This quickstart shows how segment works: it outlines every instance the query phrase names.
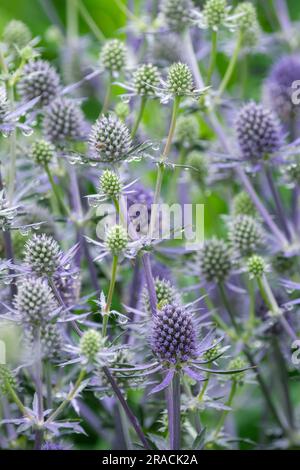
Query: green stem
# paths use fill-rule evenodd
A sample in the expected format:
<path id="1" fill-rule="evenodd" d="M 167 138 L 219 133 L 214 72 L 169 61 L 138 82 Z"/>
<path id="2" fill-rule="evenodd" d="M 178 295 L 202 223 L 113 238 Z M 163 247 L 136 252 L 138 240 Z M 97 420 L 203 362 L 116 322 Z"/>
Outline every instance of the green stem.
<path id="1" fill-rule="evenodd" d="M 16 163 L 17 141 L 17 132 L 15 126 L 10 136 L 10 164 L 9 173 L 8 196 L 8 200 L 11 205 L 13 199 L 15 186 L 16 174 Z M 9 91 L 11 104 L 12 108 L 14 107 L 14 91 L 13 87 L 9 87 Z"/>
<path id="2" fill-rule="evenodd" d="M 106 338 L 107 330 L 108 318 L 109 318 L 112 300 L 115 285 L 118 263 L 118 256 L 114 254 L 113 258 L 112 267 L 112 272 L 107 301 L 103 315 L 102 336 Z"/>
<path id="3" fill-rule="evenodd" d="M 213 440 L 216 440 L 218 436 L 224 425 L 227 416 L 229 412 L 229 410 L 223 410 L 223 412 L 217 425 L 213 434 Z M 237 381 L 233 380 L 229 396 L 227 402 L 226 401 L 226 406 L 231 407 L 236 391 L 237 387 Z"/>
<path id="4" fill-rule="evenodd" d="M 218 285 L 221 298 L 224 305 L 230 317 L 232 323 L 234 327 L 237 331 L 239 331 L 239 327 L 235 319 L 235 312 L 233 312 L 230 302 L 228 300 L 225 289 L 223 283 L 220 282 Z"/>
<path id="5" fill-rule="evenodd" d="M 67 0 L 67 37 L 69 44 L 70 45 L 74 39 L 78 36 L 78 15 L 77 0 Z"/>
<path id="6" fill-rule="evenodd" d="M 97 25 L 87 9 L 81 0 L 78 0 L 78 8 L 80 13 L 82 17 L 93 33 L 98 41 L 102 41 L 106 39 L 104 35 Z"/>
<path id="7" fill-rule="evenodd" d="M 218 93 L 218 95 L 220 98 L 226 89 L 236 66 L 239 54 L 242 44 L 243 37 L 242 33 L 239 33 L 236 45 L 224 77 L 219 88 Z"/>
<path id="8" fill-rule="evenodd" d="M 63 215 L 68 215 L 71 213 L 70 212 L 66 205 L 61 197 L 59 190 L 55 182 L 52 174 L 50 169 L 48 165 L 45 165 L 45 170 L 47 174 L 48 178 L 54 194 L 55 196 L 61 211 L 62 211 Z"/>
<path id="9" fill-rule="evenodd" d="M 134 138 L 136 134 L 144 112 L 147 100 L 147 97 L 142 95 L 139 110 L 131 133 L 131 137 Z"/>
<path id="10" fill-rule="evenodd" d="M 17 394 L 8 381 L 6 384 L 6 388 L 7 387 L 11 397 L 18 407 L 22 415 L 26 417 L 30 420 L 32 420 L 32 418 L 30 414 L 27 411 L 25 407 Z"/>
<path id="11" fill-rule="evenodd" d="M 110 72 L 109 76 L 106 93 L 105 96 L 101 112 L 101 114 L 105 114 L 108 110 L 110 102 L 112 89 L 112 76 Z"/>
<path id="12" fill-rule="evenodd" d="M 171 187 L 169 193 L 169 199 L 171 203 L 174 196 L 174 200 L 176 200 L 176 193 L 178 185 L 178 181 L 180 177 L 181 173 L 181 165 L 183 164 L 185 157 L 186 153 L 186 149 L 185 148 L 181 148 L 177 164 L 178 166 L 175 167 L 173 176 L 171 180 Z"/>
<path id="13" fill-rule="evenodd" d="M 212 31 L 212 41 L 211 50 L 210 63 L 207 76 L 207 85 L 210 85 L 214 70 L 215 69 L 217 52 L 217 40 L 218 36 L 217 35 L 217 31 Z"/>
<path id="14" fill-rule="evenodd" d="M 46 425 L 54 421 L 61 413 L 73 398 L 75 395 L 84 378 L 86 373 L 86 369 L 82 369 L 74 386 L 67 396 L 66 398 L 58 407 L 48 418 L 45 423 Z"/>

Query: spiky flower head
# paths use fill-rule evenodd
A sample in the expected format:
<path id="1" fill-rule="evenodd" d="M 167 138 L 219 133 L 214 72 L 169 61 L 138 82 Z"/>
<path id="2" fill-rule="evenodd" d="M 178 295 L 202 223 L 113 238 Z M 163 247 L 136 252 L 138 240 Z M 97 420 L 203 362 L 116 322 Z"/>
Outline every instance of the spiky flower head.
<path id="1" fill-rule="evenodd" d="M 78 140 L 82 138 L 84 134 L 84 116 L 79 106 L 72 100 L 67 98 L 57 97 L 46 109 L 43 124 L 44 133 L 49 141 L 61 143 L 67 140 Z"/>
<path id="2" fill-rule="evenodd" d="M 155 88 L 159 86 L 160 82 L 160 74 L 157 67 L 151 64 L 143 64 L 134 72 L 133 77 L 133 85 L 137 94 L 143 96 L 155 95 Z"/>
<path id="3" fill-rule="evenodd" d="M 234 14 L 236 17 L 236 26 L 238 30 L 242 36 L 242 44 L 249 47 L 251 46 L 255 46 L 258 41 L 260 29 L 257 17 L 257 13 L 255 8 L 253 4 L 249 2 L 242 2 L 235 8 Z"/>
<path id="4" fill-rule="evenodd" d="M 196 357 L 196 335 L 195 328 L 191 314 L 182 307 L 174 305 L 165 305 L 162 309 L 157 312 L 153 319 L 153 324 L 151 340 L 151 344 L 153 352 L 159 359 L 161 361 L 168 364 L 174 364 L 179 365 L 187 361 Z"/>
<path id="5" fill-rule="evenodd" d="M 227 0 L 207 0 L 204 6 L 203 13 L 204 18 L 207 25 L 214 30 L 219 28 L 222 24 L 226 18 L 227 14 Z"/>
<path id="6" fill-rule="evenodd" d="M 240 356 L 237 356 L 237 357 L 231 360 L 228 365 L 228 370 L 237 370 L 245 368 L 247 365 L 246 361 Z M 243 372 L 233 373 L 230 375 L 230 379 L 235 382 L 239 385 L 243 385 L 245 376 L 245 371 L 241 371 Z"/>
<path id="7" fill-rule="evenodd" d="M 221 348 L 219 343 L 218 343 L 213 347 L 204 352 L 203 357 L 205 361 L 210 362 L 214 361 L 218 356 L 221 352 Z"/>
<path id="8" fill-rule="evenodd" d="M 279 150 L 282 143 L 279 123 L 273 113 L 261 105 L 254 102 L 250 102 L 241 109 L 236 121 L 236 130 L 238 141 L 242 154 L 245 159 L 256 160 L 262 159 Z"/>
<path id="9" fill-rule="evenodd" d="M 236 217 L 240 215 L 245 215 L 253 217 L 257 214 L 256 209 L 248 193 L 242 191 L 236 195 L 233 200 L 232 209 L 232 213 L 234 217 Z"/>
<path id="10" fill-rule="evenodd" d="M 161 12 L 165 23 L 169 29 L 178 32 L 182 32 L 190 25 L 192 16 L 193 4 L 192 0 L 163 0 L 161 8 Z"/>
<path id="11" fill-rule="evenodd" d="M 2 38 L 4 43 L 8 45 L 10 48 L 15 47 L 19 49 L 23 48 L 31 41 L 32 37 L 31 33 L 27 25 L 20 21 L 16 20 L 11 20 L 6 26 L 3 32 Z"/>
<path id="12" fill-rule="evenodd" d="M 199 137 L 199 124 L 195 114 L 184 116 L 180 116 L 177 120 L 175 137 L 178 143 L 184 146 L 192 147 L 195 143 Z"/>
<path id="13" fill-rule="evenodd" d="M 92 329 L 88 329 L 82 336 L 80 340 L 80 349 L 82 356 L 83 356 L 90 362 L 91 362 L 95 361 L 96 357 L 103 345 L 103 339 L 101 335 L 98 331 Z"/>
<path id="14" fill-rule="evenodd" d="M 40 235 L 34 234 L 32 238 L 28 240 L 25 246 L 24 255 L 25 263 L 31 267 L 32 271 L 40 275 L 52 276 L 58 268 L 61 260 L 62 254 L 59 244 L 52 237 L 45 234 Z"/>
<path id="15" fill-rule="evenodd" d="M 114 112 L 119 119 L 124 122 L 129 115 L 130 113 L 130 109 L 129 104 L 122 101 L 119 101 L 116 105 L 114 109 Z"/>
<path id="16" fill-rule="evenodd" d="M 171 305 L 175 304 L 178 305 L 182 302 L 179 294 L 175 287 L 171 283 L 169 280 L 163 279 L 157 277 L 154 279 L 155 291 L 156 291 L 157 305 L 158 309 L 160 309 L 165 305 Z M 145 287 L 143 290 L 142 295 L 143 307 L 146 312 L 150 314 L 151 310 L 148 289 Z"/>
<path id="17" fill-rule="evenodd" d="M 206 241 L 204 245 L 200 250 L 199 255 L 199 260 L 200 270 L 201 274 L 207 282 L 217 282 L 217 283 L 225 281 L 230 273 L 232 265 L 231 260 L 231 251 L 226 242 L 222 240 L 215 238 Z"/>
<path id="18" fill-rule="evenodd" d="M 56 154 L 54 145 L 51 143 L 43 139 L 39 139 L 34 142 L 33 143 L 31 147 L 30 154 L 30 156 L 34 161 L 36 163 L 43 166 L 46 166 L 52 161 Z"/>
<path id="19" fill-rule="evenodd" d="M 114 172 L 110 170 L 106 169 L 107 170 L 104 170 L 100 178 L 100 189 L 102 193 L 106 196 L 110 198 L 116 198 L 120 195 L 122 188 L 122 184 L 118 175 Z"/>
<path id="20" fill-rule="evenodd" d="M 245 215 L 240 215 L 232 220 L 229 230 L 229 239 L 232 245 L 233 249 L 237 251 L 243 257 L 252 255 L 254 253 L 260 248 L 263 243 L 264 239 L 264 234 L 261 225 L 253 217 Z"/>
<path id="21" fill-rule="evenodd" d="M 170 93 L 174 94 L 172 95 L 183 96 L 189 94 L 193 88 L 193 78 L 192 73 L 190 69 L 186 64 L 178 62 L 170 66 L 168 73 L 167 82 L 167 87 Z"/>
<path id="22" fill-rule="evenodd" d="M 41 351 L 43 358 L 47 358 L 49 360 L 53 360 L 57 359 L 61 356 L 63 348 L 63 341 L 62 336 L 57 324 L 53 323 L 43 323 L 40 327 L 40 333 Z M 31 353 L 35 345 L 36 325 L 31 323 L 28 325 L 26 325 L 25 334 L 25 341 L 28 345 L 29 350 Z"/>
<path id="23" fill-rule="evenodd" d="M 93 126 L 89 138 L 89 145 L 92 154 L 99 158 L 99 161 L 112 163 L 121 161 L 126 159 L 131 149 L 132 141 L 129 130 L 125 124 L 115 116 L 113 115 L 106 116 L 102 115 Z"/>
<path id="24" fill-rule="evenodd" d="M 204 153 L 200 152 L 202 151 L 194 150 L 187 155 L 187 164 L 193 168 L 190 169 L 190 173 L 193 180 L 201 185 L 205 184 L 206 179 L 209 173 L 209 170 L 207 161 L 207 157 Z"/>
<path id="25" fill-rule="evenodd" d="M 24 280 L 19 284 L 17 293 L 14 299 L 14 304 L 17 311 L 21 316 L 25 325 L 38 326 L 47 324 L 52 313 L 57 308 L 57 304 L 55 300 L 51 289 L 45 280 L 38 278 L 29 278 Z"/>
<path id="26" fill-rule="evenodd" d="M 265 273 L 266 269 L 266 264 L 264 260 L 261 256 L 255 255 L 253 255 L 248 259 L 247 264 L 247 269 L 251 277 L 259 278 Z"/>
<path id="27" fill-rule="evenodd" d="M 22 100 L 25 101 L 29 101 L 37 97 L 40 97 L 40 103 L 42 106 L 50 104 L 54 98 L 56 98 L 60 89 L 60 79 L 55 69 L 49 62 L 42 60 L 31 60 L 24 66 L 21 78 L 18 84 L 18 91 Z"/>
<path id="28" fill-rule="evenodd" d="M 0 397 L 9 393 L 11 388 L 15 388 L 16 386 L 16 381 L 14 376 L 12 372 L 6 364 L 0 364 Z"/>
<path id="29" fill-rule="evenodd" d="M 103 47 L 100 54 L 100 63 L 102 67 L 110 72 L 120 72 L 124 67 L 126 63 L 126 48 L 123 42 L 117 39 L 111 39 L 106 42 Z"/>
<path id="30" fill-rule="evenodd" d="M 282 121 L 288 123 L 295 115 L 299 113 L 300 106 L 292 100 L 292 95 L 293 91 L 292 84 L 296 81 L 300 80 L 300 60 L 299 56 L 293 55 L 288 55 L 281 58 L 274 64 L 266 81 L 264 89 L 264 92 L 268 106 L 273 110 Z"/>
<path id="31" fill-rule="evenodd" d="M 115 225 L 110 228 L 107 232 L 106 238 L 106 242 L 105 242 L 108 249 L 113 256 L 117 256 L 121 254 L 126 248 L 128 244 L 128 237 L 126 229 L 123 226 L 119 225 Z"/>
<path id="32" fill-rule="evenodd" d="M 0 123 L 2 122 L 4 118 L 8 111 L 8 105 L 6 89 L 4 85 L 0 85 Z"/>

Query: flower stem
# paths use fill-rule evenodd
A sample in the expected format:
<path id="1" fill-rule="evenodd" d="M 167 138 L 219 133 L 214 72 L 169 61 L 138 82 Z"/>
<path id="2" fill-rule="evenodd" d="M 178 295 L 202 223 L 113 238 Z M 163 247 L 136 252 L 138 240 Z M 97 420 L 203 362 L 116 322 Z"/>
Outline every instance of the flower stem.
<path id="1" fill-rule="evenodd" d="M 213 434 L 213 442 L 217 439 L 219 434 L 223 427 L 227 416 L 229 412 L 229 410 L 223 410 L 222 414 Z M 226 406 L 231 407 L 234 399 L 237 387 L 237 382 L 233 379 L 228 399 L 226 403 Z"/>
<path id="2" fill-rule="evenodd" d="M 131 423 L 142 443 L 145 449 L 149 449 L 150 448 L 145 436 L 139 423 L 137 419 L 129 407 L 120 390 L 114 378 L 108 368 L 108 367 L 104 366 L 103 371 L 111 385 L 113 390 L 117 397 L 127 417 Z"/>
<path id="3" fill-rule="evenodd" d="M 152 273 L 151 265 L 151 261 L 150 254 L 148 253 L 144 253 L 142 257 L 142 259 L 146 280 L 149 296 L 150 307 L 152 315 L 156 315 L 157 299 L 156 293 L 155 284 Z"/>
<path id="4" fill-rule="evenodd" d="M 10 164 L 9 171 L 8 194 L 8 198 L 9 204 L 12 204 L 14 194 L 16 175 L 16 163 L 17 141 L 17 132 L 15 126 L 11 133 L 10 138 Z M 10 98 L 12 109 L 14 106 L 14 90 L 12 86 L 10 86 L 9 89 Z"/>
<path id="5" fill-rule="evenodd" d="M 17 394 L 14 389 L 10 384 L 11 383 L 7 382 L 6 385 L 7 388 L 11 397 L 16 404 L 20 411 L 23 416 L 27 417 L 27 419 L 32 420 L 32 416 L 29 414 L 28 413 L 24 405 Z"/>
<path id="6" fill-rule="evenodd" d="M 55 182 L 52 174 L 50 169 L 48 165 L 45 165 L 45 170 L 47 174 L 48 178 L 54 194 L 55 196 L 61 211 L 62 211 L 63 215 L 70 215 L 69 212 L 69 210 L 62 199 L 58 188 Z"/>
<path id="7" fill-rule="evenodd" d="M 233 73 L 236 66 L 239 54 L 242 44 L 243 37 L 242 33 L 239 33 L 236 45 L 232 56 L 227 69 L 224 77 L 220 85 L 218 92 L 218 96 L 221 97 L 228 85 Z"/>
<path id="8" fill-rule="evenodd" d="M 103 315 L 102 336 L 106 338 L 107 330 L 108 318 L 109 318 L 111 306 L 113 295 L 116 279 L 117 270 L 118 264 L 118 256 L 114 254 L 112 264 L 112 271 L 109 289 L 107 300 L 107 301 Z"/>
<path id="9" fill-rule="evenodd" d="M 143 115 L 147 101 L 147 97 L 142 95 L 139 110 L 131 133 L 131 137 L 134 138 L 136 134 L 142 118 L 143 116 Z"/>
<path id="10" fill-rule="evenodd" d="M 78 2 L 78 9 L 80 14 L 93 33 L 97 40 L 101 42 L 101 41 L 105 40 L 105 36 L 99 28 L 90 14 L 88 10 L 82 2 L 81 0 L 77 0 Z"/>
<path id="11" fill-rule="evenodd" d="M 107 87 L 106 92 L 103 103 L 101 114 L 104 114 L 108 112 L 111 97 L 112 87 L 112 77 L 111 72 L 109 75 Z"/>
<path id="12" fill-rule="evenodd" d="M 175 372 L 174 376 L 170 385 L 168 396 L 169 403 L 168 410 L 169 428 L 170 450 L 180 450 L 180 376 L 179 372 Z"/>
<path id="13" fill-rule="evenodd" d="M 215 69 L 217 52 L 217 40 L 218 36 L 217 35 L 217 31 L 212 31 L 212 40 L 211 51 L 210 62 L 208 71 L 207 76 L 207 85 L 210 85 L 214 70 Z"/>
<path id="14" fill-rule="evenodd" d="M 237 331 L 239 331 L 239 327 L 235 319 L 235 314 L 232 309 L 230 302 L 228 300 L 225 289 L 223 283 L 220 282 L 218 285 L 219 290 L 222 301 L 230 317 L 230 319 L 234 327 Z"/>

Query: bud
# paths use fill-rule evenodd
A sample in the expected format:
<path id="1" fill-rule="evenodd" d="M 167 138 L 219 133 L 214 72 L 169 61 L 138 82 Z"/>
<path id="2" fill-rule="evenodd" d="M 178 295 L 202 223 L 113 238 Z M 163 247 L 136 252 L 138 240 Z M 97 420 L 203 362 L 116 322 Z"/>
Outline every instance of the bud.
<path id="1" fill-rule="evenodd" d="M 218 343 L 213 347 L 209 349 L 203 354 L 203 358 L 208 362 L 212 362 L 215 358 L 217 358 L 221 351 L 220 344 Z"/>
<path id="2" fill-rule="evenodd" d="M 197 355 L 195 327 L 191 315 L 184 308 L 174 305 L 165 305 L 153 318 L 153 324 L 151 340 L 152 351 L 163 363 L 180 365 L 185 362 L 196 357 Z"/>
<path id="3" fill-rule="evenodd" d="M 179 62 L 174 64 L 170 66 L 168 73 L 167 86 L 169 90 L 173 95 L 182 96 L 189 94 L 193 88 L 193 79 L 191 71 L 187 65 Z"/>
<path id="4" fill-rule="evenodd" d="M 199 137 L 199 124 L 196 117 L 193 113 L 192 115 L 183 116 L 179 116 L 177 120 L 176 127 L 175 137 L 179 144 L 188 147 L 192 147 L 197 141 Z"/>
<path id="5" fill-rule="evenodd" d="M 231 251 L 226 243 L 222 240 L 214 238 L 206 241 L 202 249 L 200 250 L 199 255 L 200 270 L 201 274 L 207 282 L 224 282 L 229 275 L 231 270 L 232 265 L 231 260 Z"/>
<path id="6" fill-rule="evenodd" d="M 158 309 L 159 309 L 166 305 L 180 304 L 181 302 L 180 296 L 175 287 L 171 283 L 170 281 L 156 277 L 154 280 L 157 302 Z M 143 290 L 142 295 L 143 307 L 146 312 L 150 314 L 151 312 L 149 296 L 147 286 Z"/>
<path id="7" fill-rule="evenodd" d="M 108 230 L 106 238 L 106 246 L 113 256 L 119 256 L 126 248 L 128 244 L 128 237 L 126 229 L 123 226 L 119 225 L 115 225 Z"/>
<path id="8" fill-rule="evenodd" d="M 103 67 L 105 69 L 112 73 L 113 72 L 120 72 L 124 68 L 126 60 L 126 48 L 123 42 L 117 39 L 113 39 L 107 41 L 104 45 L 101 51 L 100 56 L 100 63 Z"/>
<path id="9" fill-rule="evenodd" d="M 190 25 L 191 21 L 193 6 L 193 2 L 190 0 L 163 0 L 161 10 L 162 15 L 165 23 L 169 28 L 171 30 L 178 32 L 182 32 Z"/>
<path id="10" fill-rule="evenodd" d="M 155 88 L 159 86 L 160 82 L 160 75 L 157 67 L 151 64 L 143 64 L 136 70 L 133 76 L 133 82 L 135 90 L 138 95 L 144 96 L 155 95 Z"/>
<path id="11" fill-rule="evenodd" d="M 117 174 L 110 170 L 104 170 L 100 178 L 100 189 L 105 196 L 106 196 L 113 199 L 118 197 L 120 195 L 122 188 L 122 184 Z"/>
<path id="12" fill-rule="evenodd" d="M 4 364 L 0 364 L 0 397 L 2 394 L 2 396 L 7 394 L 10 392 L 10 388 L 14 388 L 16 387 L 16 383 L 15 378 L 12 373 L 8 366 Z"/>
<path id="13" fill-rule="evenodd" d="M 266 269 L 266 265 L 264 260 L 261 256 L 255 255 L 253 255 L 248 259 L 247 264 L 247 268 L 250 275 L 250 277 L 260 278 L 265 273 Z"/>
<path id="14" fill-rule="evenodd" d="M 32 144 L 30 152 L 30 156 L 34 161 L 36 163 L 43 166 L 47 166 L 53 159 L 55 155 L 55 148 L 53 144 L 44 140 L 41 139 L 36 141 Z"/>
<path id="15" fill-rule="evenodd" d="M 233 220 L 230 225 L 229 234 L 229 239 L 231 243 L 233 248 L 242 256 L 249 256 L 259 249 L 259 247 L 263 244 L 264 236 L 262 228 L 260 224 L 253 218 L 249 216 L 244 215 L 240 215 Z"/>
<path id="16" fill-rule="evenodd" d="M 116 104 L 114 111 L 116 115 L 121 121 L 125 122 L 126 118 L 129 116 L 130 112 L 130 108 L 128 104 L 122 101 L 121 101 Z"/>
<path id="17" fill-rule="evenodd" d="M 259 37 L 260 28 L 258 22 L 256 10 L 253 4 L 249 2 L 242 2 L 235 8 L 234 15 L 237 15 L 236 22 L 237 29 L 242 35 L 242 42 L 244 46 L 252 47 L 256 45 L 258 41 Z"/>
<path id="18" fill-rule="evenodd" d="M 21 78 L 18 84 L 18 91 L 23 101 L 29 101 L 37 97 L 40 97 L 40 103 L 42 106 L 50 104 L 54 98 L 56 98 L 60 89 L 60 79 L 55 69 L 47 61 L 41 60 L 31 60 L 24 66 Z"/>
<path id="19" fill-rule="evenodd" d="M 191 176 L 195 182 L 201 184 L 199 185 L 204 185 L 208 176 L 209 172 L 209 170 L 207 162 L 207 156 L 201 152 L 197 150 L 194 150 L 187 155 L 187 164 L 192 167 L 193 167 L 190 171 Z"/>
<path id="20" fill-rule="evenodd" d="M 227 14 L 227 0 L 207 0 L 204 6 L 203 13 L 206 23 L 209 27 L 215 30 L 223 23 L 226 18 Z"/>
<path id="21" fill-rule="evenodd" d="M 6 26 L 3 32 L 2 40 L 6 44 L 11 48 L 16 47 L 19 49 L 21 49 L 27 45 L 31 41 L 32 37 L 31 33 L 28 27 L 23 22 L 16 20 L 11 20 Z"/>
<path id="22" fill-rule="evenodd" d="M 43 275 L 52 276 L 59 266 L 62 255 L 59 245 L 56 240 L 51 237 L 44 234 L 40 235 L 35 235 L 29 240 L 28 240 L 25 246 L 25 263 L 30 266 L 33 271 L 39 275 Z"/>
<path id="23" fill-rule="evenodd" d="M 73 101 L 67 98 L 58 97 L 47 107 L 43 122 L 43 127 L 44 133 L 49 141 L 54 142 L 58 142 L 60 143 L 67 140 L 78 140 L 82 138 L 84 134 L 84 117 L 82 112 L 78 105 Z"/>
<path id="24" fill-rule="evenodd" d="M 242 191 L 236 195 L 233 201 L 232 210 L 233 216 L 236 217 L 241 215 L 245 215 L 249 216 L 254 217 L 257 215 L 256 209 L 250 197 L 246 192 Z"/>
<path id="25" fill-rule="evenodd" d="M 230 361 L 228 365 L 228 370 L 237 370 L 245 368 L 247 365 L 244 359 L 243 358 L 238 356 Z M 230 376 L 231 380 L 235 382 L 239 385 L 242 386 L 244 382 L 245 374 L 244 370 L 243 372 L 234 373 Z"/>
<path id="26" fill-rule="evenodd" d="M 80 349 L 82 356 L 83 356 L 90 362 L 96 361 L 95 360 L 97 355 L 102 347 L 104 343 L 104 341 L 101 335 L 98 331 L 91 329 L 84 333 L 80 340 Z"/>

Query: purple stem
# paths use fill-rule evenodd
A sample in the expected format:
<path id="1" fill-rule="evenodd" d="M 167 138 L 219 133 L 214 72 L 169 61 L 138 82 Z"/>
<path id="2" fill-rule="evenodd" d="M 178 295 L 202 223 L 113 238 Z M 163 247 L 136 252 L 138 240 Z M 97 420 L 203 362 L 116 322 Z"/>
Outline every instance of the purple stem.
<path id="1" fill-rule="evenodd" d="M 150 255 L 149 253 L 145 253 L 142 258 L 143 265 L 145 273 L 146 280 L 149 296 L 150 306 L 152 315 L 156 315 L 157 304 L 157 300 L 155 286 L 154 279 L 152 274 L 151 261 Z"/>
<path id="2" fill-rule="evenodd" d="M 176 371 L 169 387 L 167 398 L 168 402 L 169 427 L 170 450 L 180 450 L 180 374 Z"/>

